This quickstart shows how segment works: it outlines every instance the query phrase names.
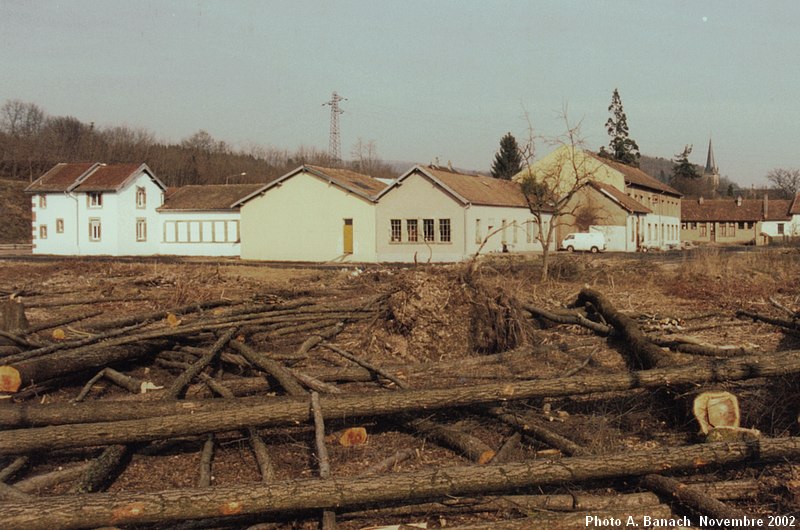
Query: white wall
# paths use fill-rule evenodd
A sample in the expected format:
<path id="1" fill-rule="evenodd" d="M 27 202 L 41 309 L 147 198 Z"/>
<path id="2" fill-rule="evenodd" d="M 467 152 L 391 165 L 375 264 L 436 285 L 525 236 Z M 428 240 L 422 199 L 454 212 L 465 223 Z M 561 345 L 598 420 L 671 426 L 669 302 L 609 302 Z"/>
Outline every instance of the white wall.
<path id="1" fill-rule="evenodd" d="M 244 204 L 241 208 L 241 254 L 243 259 L 323 262 L 334 261 L 373 262 L 377 259 L 376 244 L 375 204 L 370 201 L 308 173 L 299 173 Z M 345 256 L 343 229 L 344 219 L 353 219 L 353 253 Z"/>
<path id="2" fill-rule="evenodd" d="M 643 220 L 643 226 L 644 244 L 649 247 L 653 247 L 665 249 L 669 246 L 680 246 L 680 219 L 676 217 L 653 214 L 647 214 Z"/>
<path id="3" fill-rule="evenodd" d="M 76 212 L 76 200 L 62 193 L 47 193 L 46 198 L 46 208 L 39 208 L 39 194 L 31 196 L 32 211 L 35 215 L 32 225 L 33 254 L 42 254 L 73 255 L 78 254 Z M 42 224 L 47 227 L 47 239 L 41 239 L 39 229 Z M 64 233 L 57 233 L 57 219 L 63 219 Z"/>
<path id="4" fill-rule="evenodd" d="M 491 237 L 483 248 L 481 253 L 501 252 L 505 240 L 509 252 L 541 251 L 542 247 L 536 239 L 536 234 L 538 230 L 535 220 L 528 208 L 516 207 L 477 206 L 473 205 L 466 210 L 466 257 L 473 255 L 490 232 L 502 227 L 504 219 L 506 223 L 505 236 L 502 230 Z M 545 234 L 550 220 L 548 215 L 545 220 Z M 555 240 L 551 244 L 551 249 L 555 248 Z"/>
<path id="5" fill-rule="evenodd" d="M 158 253 L 172 255 L 203 256 L 239 256 L 241 251 L 240 236 L 240 213 L 236 211 L 210 211 L 188 212 L 163 211 L 159 213 L 160 221 L 159 232 L 154 235 L 160 243 Z"/>
<path id="6" fill-rule="evenodd" d="M 609 225 L 593 225 L 589 227 L 589 231 L 601 233 L 604 235 L 606 242 L 606 251 L 629 251 L 628 240 L 630 237 L 630 228 L 625 226 Z"/>
<path id="7" fill-rule="evenodd" d="M 119 214 L 117 228 L 117 255 L 151 255 L 160 252 L 160 216 L 156 209 L 162 205 L 163 197 L 161 188 L 157 185 L 145 174 L 141 174 L 116 194 L 116 207 Z M 137 241 L 136 232 L 137 219 L 144 219 L 146 226 L 146 241 Z M 146 203 L 144 208 L 137 207 L 136 196 L 138 187 L 144 187 L 146 194 Z"/>

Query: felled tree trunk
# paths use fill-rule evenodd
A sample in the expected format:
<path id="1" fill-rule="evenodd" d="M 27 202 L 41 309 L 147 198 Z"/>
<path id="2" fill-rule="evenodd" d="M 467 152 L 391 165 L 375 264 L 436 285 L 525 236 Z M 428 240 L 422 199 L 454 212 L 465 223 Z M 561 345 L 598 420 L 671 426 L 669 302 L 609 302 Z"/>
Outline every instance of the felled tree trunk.
<path id="1" fill-rule="evenodd" d="M 800 438 L 761 439 L 758 443 L 720 443 L 592 456 L 570 457 L 551 462 L 539 460 L 495 466 L 463 466 L 394 474 L 391 481 L 380 475 L 287 481 L 267 485 L 253 484 L 207 489 L 187 489 L 142 493 L 107 493 L 54 497 L 23 502 L 10 502 L 3 505 L 3 529 L 45 530 L 156 523 L 225 516 L 274 513 L 332 508 L 342 509 L 360 505 L 371 505 L 396 501 L 410 502 L 415 500 L 504 491 L 541 485 L 578 482 L 616 477 L 637 476 L 669 470 L 673 472 L 758 459 L 762 461 L 800 457 Z"/>
<path id="2" fill-rule="evenodd" d="M 147 402 L 117 402 L 63 405 L 0 405 L 0 425 L 10 426 L 77 421 L 123 420 L 0 431 L 0 454 L 24 454 L 28 452 L 61 448 L 148 441 L 183 435 L 202 434 L 245 428 L 251 426 L 270 426 L 309 421 L 309 402 L 306 396 L 226 399 L 172 404 Z M 650 388 L 691 383 L 740 380 L 754 377 L 781 376 L 800 372 L 800 351 L 740 359 L 726 359 L 676 367 L 620 374 L 607 374 L 480 385 L 470 387 L 416 390 L 403 390 L 363 395 L 324 395 L 320 398 L 325 419 L 387 415 L 418 410 L 428 410 L 545 397 L 552 397 L 637 388 Z M 142 419 L 122 420 L 137 417 Z"/>

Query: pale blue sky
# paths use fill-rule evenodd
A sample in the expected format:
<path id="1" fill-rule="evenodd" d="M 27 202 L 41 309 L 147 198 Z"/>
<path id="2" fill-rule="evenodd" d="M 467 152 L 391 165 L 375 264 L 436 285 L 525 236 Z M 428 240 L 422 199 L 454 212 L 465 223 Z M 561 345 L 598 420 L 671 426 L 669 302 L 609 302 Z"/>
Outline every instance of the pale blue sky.
<path id="1" fill-rule="evenodd" d="M 769 168 L 800 165 L 797 134 L 800 121 L 799 2 L 611 1 L 252 1 L 78 0 L 62 1 L 0 0 L 0 102 L 13 98 L 36 103 L 52 115 L 70 115 L 102 125 L 124 124 L 151 129 L 161 140 L 178 141 L 202 128 L 237 147 L 254 143 L 292 150 L 301 145 L 327 149 L 330 112 L 323 104 L 334 89 L 347 98 L 341 118 L 342 155 L 347 156 L 358 137 L 375 141 L 381 158 L 428 163 L 435 157 L 463 168 L 488 169 L 501 136 L 509 130 L 520 138 L 527 133 L 522 108 L 528 109 L 538 135 L 555 135 L 564 130 L 557 116 L 565 104 L 573 121 L 583 120 L 583 135 L 594 150 L 608 141 L 604 126 L 612 90 L 619 87 L 632 135 L 645 154 L 670 158 L 688 143 L 695 145 L 692 161 L 704 164 L 709 133 L 713 135 L 717 161 L 723 174 L 744 185 L 762 183 Z M 540 143 L 540 155 L 550 149 Z"/>

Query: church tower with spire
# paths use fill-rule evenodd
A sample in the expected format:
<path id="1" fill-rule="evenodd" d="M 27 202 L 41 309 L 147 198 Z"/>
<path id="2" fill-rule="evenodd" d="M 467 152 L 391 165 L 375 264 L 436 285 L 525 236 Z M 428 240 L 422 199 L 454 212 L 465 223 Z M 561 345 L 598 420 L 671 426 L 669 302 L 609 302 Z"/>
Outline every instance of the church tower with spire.
<path id="1" fill-rule="evenodd" d="M 707 159 L 703 174 L 703 178 L 710 184 L 710 187 L 715 195 L 718 192 L 720 176 L 718 168 L 715 161 L 711 137 L 709 141 Z"/>

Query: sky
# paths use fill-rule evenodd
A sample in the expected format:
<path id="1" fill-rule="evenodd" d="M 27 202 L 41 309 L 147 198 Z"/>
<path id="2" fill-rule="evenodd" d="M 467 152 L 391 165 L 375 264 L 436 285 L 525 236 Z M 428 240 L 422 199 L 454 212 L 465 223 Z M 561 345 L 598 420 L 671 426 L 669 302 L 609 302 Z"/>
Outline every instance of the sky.
<path id="1" fill-rule="evenodd" d="M 241 149 L 253 144 L 291 150 L 304 146 L 328 150 L 330 107 L 323 105 L 335 90 L 345 98 L 339 120 L 343 158 L 348 158 L 357 139 L 374 142 L 381 159 L 425 163 L 438 159 L 464 169 L 488 170 L 503 134 L 510 132 L 521 140 L 529 137 L 528 120 L 533 128 L 538 156 L 553 149 L 547 139 L 565 133 L 564 113 L 592 150 L 608 143 L 605 123 L 613 89 L 619 89 L 632 136 L 644 154 L 672 159 L 687 144 L 695 145 L 690 160 L 704 165 L 710 136 L 721 173 L 743 186 L 764 184 L 767 171 L 777 167 L 799 167 L 800 88 L 800 2 L 767 0 L 759 2 L 643 0 L 590 1 L 416 0 L 171 1 L 167 0 L 0 0 L 0 103 L 12 98 L 35 103 L 51 115 L 67 115 L 102 126 L 125 125 L 150 129 L 160 140 L 176 142 L 202 129 Z"/>

